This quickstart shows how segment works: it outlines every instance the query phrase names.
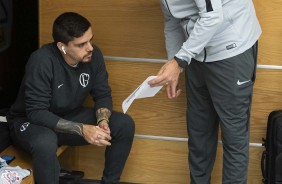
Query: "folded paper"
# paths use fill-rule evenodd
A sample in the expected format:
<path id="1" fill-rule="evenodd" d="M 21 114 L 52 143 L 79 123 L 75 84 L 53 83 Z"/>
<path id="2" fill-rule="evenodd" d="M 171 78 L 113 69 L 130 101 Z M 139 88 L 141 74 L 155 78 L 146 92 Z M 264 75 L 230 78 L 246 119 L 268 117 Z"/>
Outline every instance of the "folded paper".
<path id="1" fill-rule="evenodd" d="M 126 112 L 129 108 L 135 99 L 137 99 L 151 97 L 155 96 L 163 86 L 152 87 L 148 84 L 148 80 L 149 81 L 156 78 L 156 76 L 150 76 L 137 88 L 123 101 L 122 106 L 123 112 L 126 113 Z"/>

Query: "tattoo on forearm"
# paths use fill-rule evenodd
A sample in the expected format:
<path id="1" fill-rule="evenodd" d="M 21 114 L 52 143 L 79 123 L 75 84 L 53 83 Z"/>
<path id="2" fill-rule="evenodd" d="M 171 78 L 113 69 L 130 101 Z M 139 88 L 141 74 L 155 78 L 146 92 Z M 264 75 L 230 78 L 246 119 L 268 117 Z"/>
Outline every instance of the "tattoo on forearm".
<path id="1" fill-rule="evenodd" d="M 109 109 L 105 108 L 101 108 L 97 110 L 96 113 L 97 122 L 98 122 L 103 119 L 107 119 L 108 120 L 109 119 L 111 115 L 111 111 Z"/>
<path id="2" fill-rule="evenodd" d="M 57 124 L 55 128 L 55 131 L 63 133 L 77 134 L 81 136 L 83 136 L 83 125 L 82 123 L 78 123 L 70 121 L 64 119 L 60 119 Z"/>

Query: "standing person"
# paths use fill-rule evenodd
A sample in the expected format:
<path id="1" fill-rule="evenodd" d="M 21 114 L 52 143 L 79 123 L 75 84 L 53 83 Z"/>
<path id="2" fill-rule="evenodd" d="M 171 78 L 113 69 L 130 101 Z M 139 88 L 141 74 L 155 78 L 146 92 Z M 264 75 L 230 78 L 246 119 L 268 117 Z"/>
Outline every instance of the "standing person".
<path id="1" fill-rule="evenodd" d="M 261 34 L 261 29 L 256 15 L 254 6 L 251 0 L 180 0 L 176 1 L 170 0 L 160 0 L 165 22 L 165 33 L 168 61 L 159 71 L 156 79 L 149 81 L 150 86 L 166 85 L 167 94 L 170 99 L 177 97 L 180 93 L 178 87 L 178 80 L 181 70 L 185 68 L 186 82 L 187 110 L 187 125 L 189 140 L 188 144 L 189 148 L 189 163 L 191 184 L 206 184 L 210 183 L 211 175 L 216 155 L 218 139 L 218 128 L 220 124 L 222 134 L 221 135 L 223 146 L 223 164 L 222 183 L 227 184 L 245 184 L 247 180 L 249 152 L 249 122 L 250 116 L 253 86 L 255 79 L 257 56 L 257 41 Z"/>
<path id="2" fill-rule="evenodd" d="M 135 129 L 133 120 L 127 115 L 112 110 L 112 100 L 111 91 L 108 81 L 108 76 L 102 53 L 97 46 L 91 44 L 93 35 L 90 23 L 85 17 L 73 12 L 66 12 L 57 17 L 53 25 L 53 36 L 54 42 L 45 45 L 32 54 L 26 66 L 26 72 L 16 101 L 12 106 L 7 116 L 11 126 L 12 137 L 16 145 L 21 147 L 31 153 L 35 179 L 37 184 L 55 184 L 59 183 L 60 166 L 56 155 L 56 151 L 59 145 L 67 145 L 74 146 L 90 144 L 98 146 L 106 146 L 105 159 L 105 166 L 102 178 L 102 184 L 109 184 L 118 183 L 127 159 L 131 149 Z M 95 102 L 95 107 L 90 109 L 82 106 L 89 93 Z"/>

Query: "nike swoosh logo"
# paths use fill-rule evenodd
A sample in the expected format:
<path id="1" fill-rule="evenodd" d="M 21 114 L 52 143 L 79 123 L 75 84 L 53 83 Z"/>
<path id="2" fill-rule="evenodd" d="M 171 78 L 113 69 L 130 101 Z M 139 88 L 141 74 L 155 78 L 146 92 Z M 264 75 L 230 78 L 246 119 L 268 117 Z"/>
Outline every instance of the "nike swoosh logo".
<path id="1" fill-rule="evenodd" d="M 61 84 L 57 87 L 59 88 L 64 85 L 62 84 Z"/>
<path id="2" fill-rule="evenodd" d="M 238 85 L 240 85 L 250 82 L 250 80 L 240 82 L 238 79 L 237 84 Z"/>

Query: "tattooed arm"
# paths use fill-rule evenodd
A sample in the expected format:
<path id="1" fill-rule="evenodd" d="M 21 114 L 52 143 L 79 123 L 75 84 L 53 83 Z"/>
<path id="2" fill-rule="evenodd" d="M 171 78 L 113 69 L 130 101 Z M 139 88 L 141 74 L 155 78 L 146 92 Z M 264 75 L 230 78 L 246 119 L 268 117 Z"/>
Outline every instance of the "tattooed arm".
<path id="1" fill-rule="evenodd" d="M 96 111 L 97 125 L 98 125 L 103 122 L 105 122 L 109 123 L 109 119 L 111 115 L 111 111 L 109 109 L 105 108 L 100 108 Z"/>
<path id="2" fill-rule="evenodd" d="M 111 139 L 111 137 L 108 132 L 97 126 L 78 123 L 70 121 L 64 119 L 60 119 L 57 124 L 57 125 L 54 131 L 63 133 L 76 134 L 82 136 L 87 142 L 94 145 L 103 146 L 108 146 L 112 144 L 109 142 Z"/>
<path id="3" fill-rule="evenodd" d="M 66 120 L 61 118 L 58 122 L 56 126 L 55 131 L 63 133 L 77 134 L 78 135 L 83 136 L 83 125 L 82 123 L 78 123 Z M 109 118 L 111 115 L 111 111 L 106 108 L 101 108 L 96 111 L 97 125 L 98 125 L 103 122 L 103 123 L 107 123 L 109 122 Z"/>
<path id="4" fill-rule="evenodd" d="M 64 133 L 76 134 L 82 136 L 83 138 L 83 125 L 82 123 L 78 123 L 70 121 L 63 119 L 59 119 L 59 120 L 56 126 L 55 131 L 59 132 Z"/>
<path id="5" fill-rule="evenodd" d="M 87 125 L 80 123 L 79 123 L 66 120 L 61 118 L 58 122 L 55 128 L 55 131 L 58 132 L 64 133 L 75 134 L 79 135 L 83 137 L 87 140 L 87 142 L 94 144 L 95 142 L 97 145 L 97 140 L 99 140 L 102 135 L 102 139 L 103 141 L 104 137 L 108 140 L 110 140 L 110 130 L 108 125 L 110 116 L 111 116 L 111 111 L 106 108 L 101 108 L 96 111 L 97 125 L 102 128 L 100 129 L 95 126 Z M 85 126 L 89 127 L 85 129 L 86 133 L 86 135 L 84 135 L 84 131 L 83 127 Z M 103 144 L 107 145 L 111 144 L 109 142 L 103 143 L 102 141 Z M 99 144 L 103 145 L 99 141 L 98 145 Z M 103 129 L 104 131 L 101 130 Z"/>
<path id="6" fill-rule="evenodd" d="M 96 112 L 97 123 L 98 127 L 99 127 L 104 130 L 104 132 L 108 134 L 109 136 L 111 133 L 109 125 L 109 119 L 111 115 L 111 111 L 109 109 L 105 108 L 99 108 Z"/>

